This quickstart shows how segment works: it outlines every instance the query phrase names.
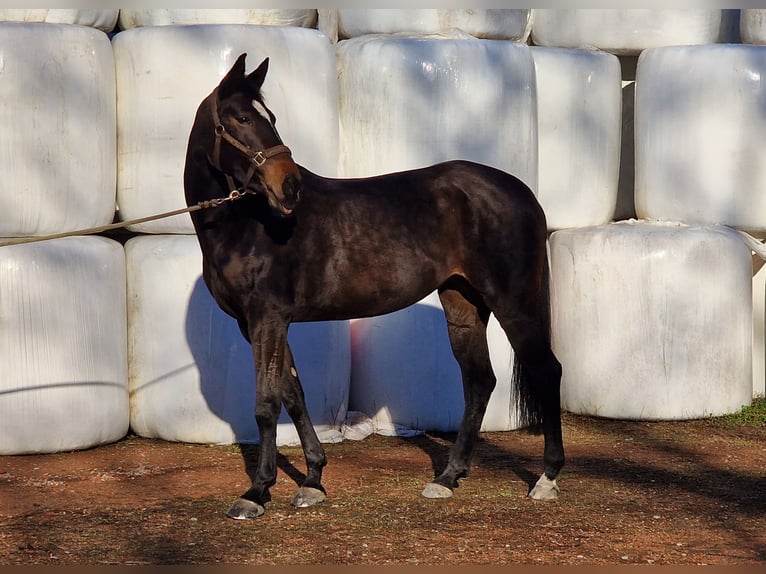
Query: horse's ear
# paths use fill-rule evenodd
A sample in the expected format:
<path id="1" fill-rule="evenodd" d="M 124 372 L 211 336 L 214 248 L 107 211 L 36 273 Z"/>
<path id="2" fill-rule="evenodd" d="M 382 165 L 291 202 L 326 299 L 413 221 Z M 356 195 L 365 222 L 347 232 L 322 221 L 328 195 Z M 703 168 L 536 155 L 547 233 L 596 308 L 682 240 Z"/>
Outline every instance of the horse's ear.
<path id="1" fill-rule="evenodd" d="M 260 90 L 264 82 L 268 69 L 269 63 L 269 59 L 267 56 L 256 69 L 247 76 L 247 82 L 250 88 L 255 92 Z"/>
<path id="2" fill-rule="evenodd" d="M 247 53 L 242 53 L 238 58 L 234 64 L 221 81 L 219 85 L 219 93 L 221 97 L 225 97 L 227 90 L 227 88 L 233 90 L 237 84 L 243 80 L 245 76 L 245 62 Z"/>

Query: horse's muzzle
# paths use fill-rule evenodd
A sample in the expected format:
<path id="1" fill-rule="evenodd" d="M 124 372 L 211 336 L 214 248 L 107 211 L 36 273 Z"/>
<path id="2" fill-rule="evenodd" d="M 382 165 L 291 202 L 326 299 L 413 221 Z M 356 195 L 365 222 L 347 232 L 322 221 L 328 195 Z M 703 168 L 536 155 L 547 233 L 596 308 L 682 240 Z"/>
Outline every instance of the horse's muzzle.
<path id="1" fill-rule="evenodd" d="M 295 208 L 300 201 L 302 194 L 302 184 L 299 176 L 288 173 L 284 178 L 281 187 L 281 194 L 273 194 L 273 198 L 272 207 L 275 207 L 281 215 L 286 217 L 292 214 Z"/>

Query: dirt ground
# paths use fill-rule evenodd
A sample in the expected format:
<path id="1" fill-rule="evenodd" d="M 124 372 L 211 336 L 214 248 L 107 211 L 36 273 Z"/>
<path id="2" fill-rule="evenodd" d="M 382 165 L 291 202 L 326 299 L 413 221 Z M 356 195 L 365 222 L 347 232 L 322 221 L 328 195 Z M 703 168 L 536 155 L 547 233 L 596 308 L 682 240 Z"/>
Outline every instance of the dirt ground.
<path id="1" fill-rule="evenodd" d="M 248 486 L 255 447 L 186 445 L 129 437 L 121 442 L 86 451 L 49 455 L 0 457 L 0 564 L 402 564 L 766 564 L 766 425 L 731 425 L 717 420 L 651 423 L 604 420 L 566 414 L 563 420 L 568 462 L 558 481 L 563 493 L 557 502 L 537 502 L 525 497 L 541 470 L 542 438 L 521 431 L 482 434 L 471 474 L 448 500 L 428 500 L 419 496 L 422 487 L 444 463 L 453 435 L 427 435 L 415 438 L 370 437 L 362 441 L 326 445 L 329 462 L 325 472 L 326 503 L 309 509 L 293 509 L 289 503 L 304 466 L 299 448 L 281 448 L 280 471 L 266 515 L 252 522 L 226 519 L 225 510 Z"/>

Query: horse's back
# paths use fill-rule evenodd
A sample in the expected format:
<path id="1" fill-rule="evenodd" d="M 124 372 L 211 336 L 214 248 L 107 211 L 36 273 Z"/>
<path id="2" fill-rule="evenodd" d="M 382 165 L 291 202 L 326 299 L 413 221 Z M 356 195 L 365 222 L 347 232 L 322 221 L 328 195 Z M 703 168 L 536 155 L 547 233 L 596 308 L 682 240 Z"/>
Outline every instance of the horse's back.
<path id="1" fill-rule="evenodd" d="M 443 227 L 460 224 L 464 231 L 474 235 L 464 237 L 465 242 L 482 241 L 494 242 L 498 248 L 509 242 L 518 242 L 521 236 L 533 236 L 539 239 L 547 234 L 547 225 L 544 212 L 532 190 L 518 177 L 494 167 L 466 160 L 452 160 L 422 168 L 394 173 L 361 180 L 348 180 L 348 186 L 361 190 L 370 187 L 373 181 L 374 193 L 381 192 L 393 197 L 414 214 L 422 217 L 419 223 L 426 226 L 430 217 Z"/>
<path id="2" fill-rule="evenodd" d="M 529 217 L 531 212 L 536 212 L 536 219 L 543 214 L 534 194 L 526 184 L 514 175 L 490 166 L 466 160 L 452 160 L 420 168 L 364 178 L 331 179 L 319 177 L 305 170 L 303 174 L 306 190 L 309 194 L 315 190 L 318 201 L 334 206 L 335 201 L 374 205 L 379 209 L 382 205 L 389 204 L 414 209 L 435 204 L 442 205 L 446 202 L 451 210 L 464 203 L 472 211 L 494 216 L 511 216 L 515 213 L 522 217 Z"/>
<path id="3" fill-rule="evenodd" d="M 519 267 L 538 264 L 529 262 L 528 258 L 536 259 L 544 252 L 547 229 L 544 213 L 531 190 L 520 179 L 499 169 L 469 161 L 455 160 L 422 168 L 367 178 L 347 179 L 325 179 L 306 171 L 304 175 L 304 205 L 297 215 L 304 236 L 301 242 L 302 260 L 324 260 L 334 276 L 354 277 L 354 269 L 362 269 L 377 287 L 390 295 L 410 291 L 420 298 L 454 275 L 484 277 L 492 267 L 509 282 Z"/>

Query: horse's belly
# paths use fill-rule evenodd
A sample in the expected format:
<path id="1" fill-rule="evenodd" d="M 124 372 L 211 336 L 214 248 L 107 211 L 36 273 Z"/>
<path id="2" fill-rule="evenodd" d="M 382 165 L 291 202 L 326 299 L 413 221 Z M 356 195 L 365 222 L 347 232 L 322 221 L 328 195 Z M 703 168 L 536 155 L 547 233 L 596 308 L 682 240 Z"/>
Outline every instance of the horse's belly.
<path id="1" fill-rule="evenodd" d="M 446 272 L 441 272 L 421 264 L 418 269 L 410 269 L 405 265 L 398 265 L 391 268 L 365 269 L 353 274 L 327 274 L 323 285 L 315 287 L 315 296 L 309 296 L 302 307 L 308 318 L 303 320 L 331 320 L 356 318 L 380 315 L 401 309 L 417 302 L 439 287 L 450 275 Z"/>

